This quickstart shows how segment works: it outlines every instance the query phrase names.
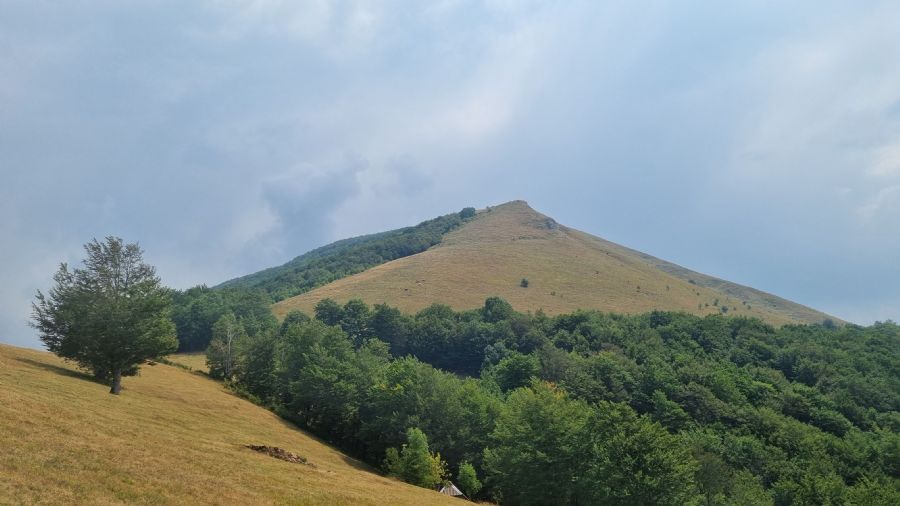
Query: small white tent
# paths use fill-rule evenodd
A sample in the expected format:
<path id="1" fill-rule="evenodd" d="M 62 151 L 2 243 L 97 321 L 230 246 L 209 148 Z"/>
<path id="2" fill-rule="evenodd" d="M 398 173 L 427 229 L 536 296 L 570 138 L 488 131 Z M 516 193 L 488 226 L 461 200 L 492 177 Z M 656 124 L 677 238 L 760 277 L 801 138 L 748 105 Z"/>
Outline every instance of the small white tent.
<path id="1" fill-rule="evenodd" d="M 465 497 L 465 494 L 461 491 L 452 483 L 448 483 L 440 488 L 439 493 L 455 497 L 459 497 L 460 496 Z"/>

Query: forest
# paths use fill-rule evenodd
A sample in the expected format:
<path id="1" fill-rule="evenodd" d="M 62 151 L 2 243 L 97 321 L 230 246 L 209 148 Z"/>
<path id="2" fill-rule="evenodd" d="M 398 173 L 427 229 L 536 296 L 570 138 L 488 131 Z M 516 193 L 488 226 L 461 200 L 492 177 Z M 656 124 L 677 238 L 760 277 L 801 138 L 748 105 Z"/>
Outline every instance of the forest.
<path id="1" fill-rule="evenodd" d="M 583 311 L 555 316 L 515 312 L 503 299 L 489 298 L 481 309 L 461 311 L 437 304 L 410 315 L 391 307 L 352 300 L 342 305 L 327 299 L 317 305 L 313 316 L 294 311 L 281 322 L 227 307 L 208 330 L 210 374 L 225 380 L 234 390 L 386 472 L 423 487 L 453 479 L 468 495 L 507 504 L 900 504 L 900 327 L 891 321 L 872 325 L 788 325 L 777 329 L 756 319 L 718 315 L 704 317 L 667 312 L 627 315 Z"/>
<path id="2" fill-rule="evenodd" d="M 281 266 L 268 269 L 223 283 L 217 288 L 247 288 L 260 289 L 277 301 L 303 293 L 341 278 L 355 274 L 389 261 L 419 253 L 439 243 L 445 234 L 455 229 L 475 216 L 476 210 L 470 206 L 457 213 L 452 213 L 422 222 L 418 225 L 385 232 L 341 240 L 301 255 Z"/>

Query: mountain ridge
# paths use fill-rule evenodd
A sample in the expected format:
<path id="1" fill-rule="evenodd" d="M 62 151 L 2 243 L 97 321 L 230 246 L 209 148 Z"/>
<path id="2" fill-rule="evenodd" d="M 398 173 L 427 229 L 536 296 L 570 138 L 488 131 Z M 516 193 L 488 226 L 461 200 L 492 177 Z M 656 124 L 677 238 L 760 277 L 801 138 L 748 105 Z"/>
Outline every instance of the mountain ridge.
<path id="1" fill-rule="evenodd" d="M 269 268 L 223 282 L 215 287 L 219 289 L 232 287 L 258 289 L 265 291 L 276 301 L 306 292 L 317 287 L 390 261 L 423 251 L 439 243 L 444 235 L 461 225 L 474 215 L 475 208 L 466 208 L 459 212 L 445 215 L 422 222 L 417 225 L 340 240 L 312 250 L 296 257 L 282 265 Z"/>
<path id="2" fill-rule="evenodd" d="M 723 313 L 758 317 L 771 324 L 841 322 L 838 318 L 763 291 L 704 274 L 566 226 L 532 208 L 521 199 L 477 211 L 471 219 L 442 235 L 438 243 L 420 252 L 385 262 L 276 303 L 272 308 L 279 318 L 295 308 L 309 313 L 319 300 L 327 297 L 342 302 L 357 297 L 371 304 L 386 303 L 406 311 L 416 311 L 434 303 L 444 303 L 459 310 L 480 307 L 486 297 L 498 295 L 506 299 L 519 311 L 543 311 L 550 315 L 582 309 L 593 309 L 631 314 L 655 310 L 677 310 L 702 315 Z M 528 280 L 528 288 L 521 286 L 523 278 Z"/>

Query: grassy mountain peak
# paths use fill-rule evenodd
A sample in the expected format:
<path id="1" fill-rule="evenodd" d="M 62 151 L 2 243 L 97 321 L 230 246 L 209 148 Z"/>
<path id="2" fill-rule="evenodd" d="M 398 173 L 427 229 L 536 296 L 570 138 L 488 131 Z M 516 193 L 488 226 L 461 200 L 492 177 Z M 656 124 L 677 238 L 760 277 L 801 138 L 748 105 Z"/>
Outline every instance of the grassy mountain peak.
<path id="1" fill-rule="evenodd" d="M 525 201 L 517 200 L 477 211 L 472 218 L 443 233 L 434 245 L 417 253 L 381 263 L 277 303 L 273 310 L 281 317 L 293 308 L 309 312 L 320 299 L 331 298 L 339 302 L 359 298 L 371 304 L 386 303 L 407 311 L 416 311 L 434 303 L 443 303 L 458 309 L 479 308 L 488 296 L 501 296 L 520 311 L 542 311 L 552 315 L 580 309 L 594 309 L 632 314 L 655 310 L 673 310 L 702 315 L 719 313 L 757 317 L 776 325 L 788 323 L 820 323 L 827 319 L 838 320 L 818 311 L 764 292 L 693 271 L 565 226 L 531 208 Z"/>

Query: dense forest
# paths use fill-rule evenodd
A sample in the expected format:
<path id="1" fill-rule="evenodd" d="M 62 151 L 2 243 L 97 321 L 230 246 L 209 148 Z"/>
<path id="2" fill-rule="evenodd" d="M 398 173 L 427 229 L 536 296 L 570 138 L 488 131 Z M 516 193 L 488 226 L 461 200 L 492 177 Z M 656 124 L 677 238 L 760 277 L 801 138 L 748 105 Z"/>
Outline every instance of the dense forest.
<path id="1" fill-rule="evenodd" d="M 214 324 L 226 314 L 240 319 L 243 328 L 253 335 L 260 334 L 276 325 L 277 321 L 271 311 L 272 298 L 262 289 L 248 289 L 236 288 L 214 289 L 202 285 L 182 291 L 176 290 L 171 291 L 173 305 L 172 318 L 176 326 L 179 343 L 179 352 L 204 351 L 211 341 Z"/>
<path id="2" fill-rule="evenodd" d="M 298 257 L 283 265 L 225 282 L 219 288 L 237 287 L 261 289 L 276 301 L 282 300 L 308 291 L 341 278 L 358 273 L 380 264 L 422 252 L 439 243 L 444 235 L 475 216 L 476 210 L 470 207 L 459 212 L 446 215 L 423 222 L 417 225 L 386 232 L 342 240 L 311 251 Z"/>
<path id="3" fill-rule="evenodd" d="M 294 311 L 281 323 L 227 313 L 214 323 L 207 355 L 212 375 L 225 379 L 236 390 L 347 451 L 410 482 L 427 486 L 448 478 L 464 484 L 466 493 L 508 504 L 900 504 L 900 327 L 890 322 L 865 327 L 824 325 L 772 327 L 756 319 L 660 312 L 631 316 L 586 311 L 557 316 L 516 313 L 505 300 L 490 298 L 481 309 L 459 312 L 437 304 L 410 316 L 384 304 L 371 307 L 356 299 L 343 305 L 323 299 L 311 316 Z"/>

